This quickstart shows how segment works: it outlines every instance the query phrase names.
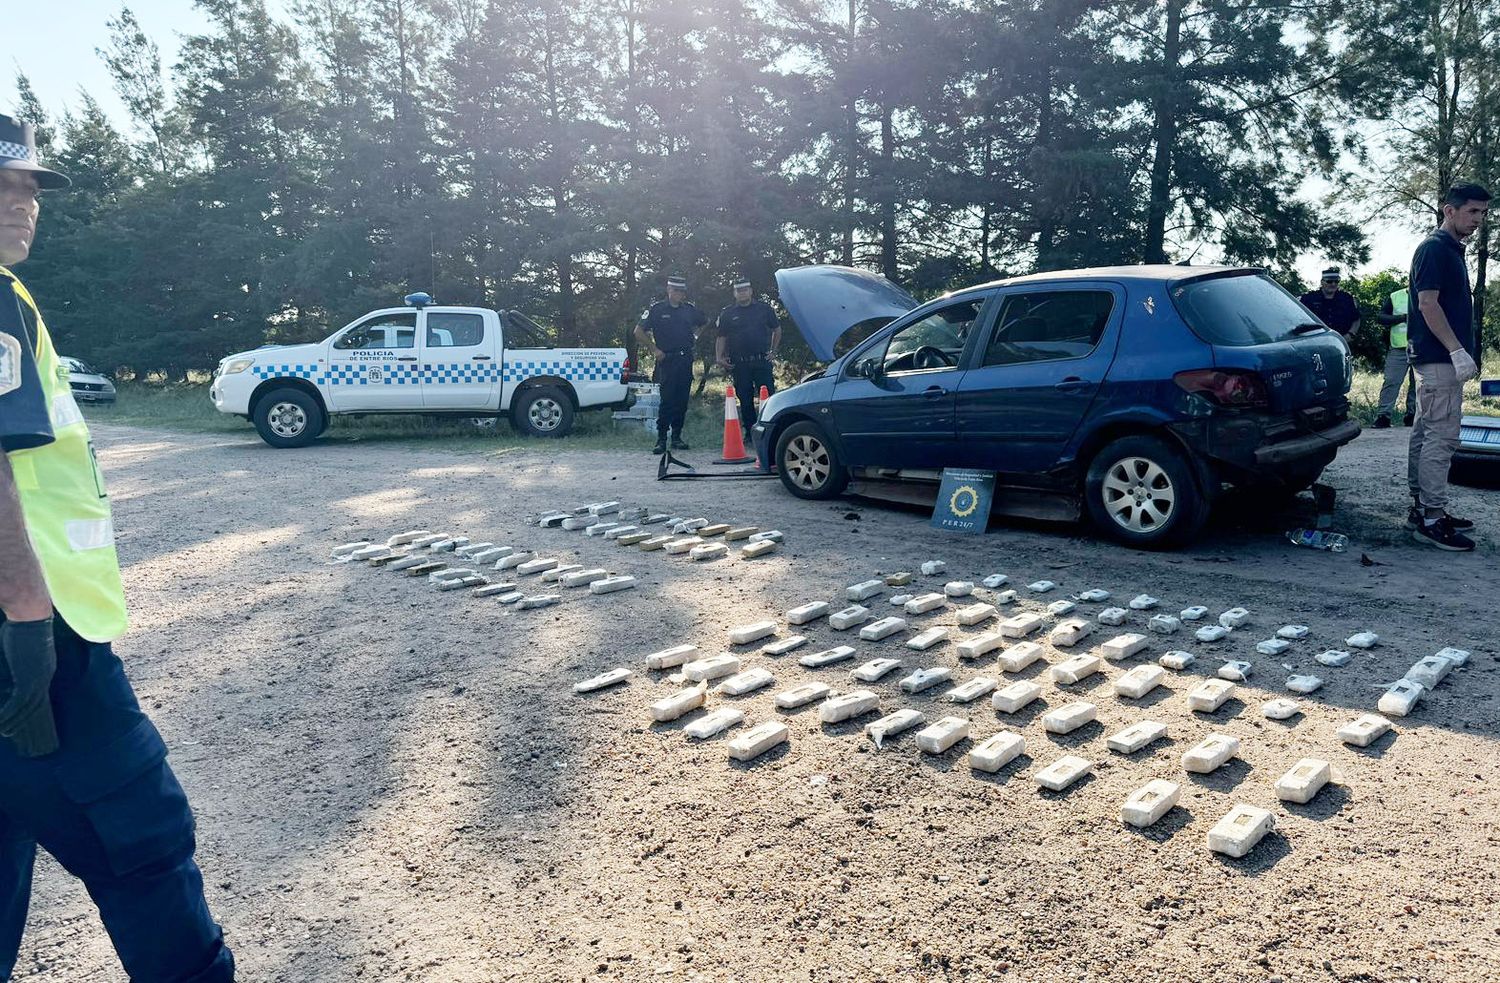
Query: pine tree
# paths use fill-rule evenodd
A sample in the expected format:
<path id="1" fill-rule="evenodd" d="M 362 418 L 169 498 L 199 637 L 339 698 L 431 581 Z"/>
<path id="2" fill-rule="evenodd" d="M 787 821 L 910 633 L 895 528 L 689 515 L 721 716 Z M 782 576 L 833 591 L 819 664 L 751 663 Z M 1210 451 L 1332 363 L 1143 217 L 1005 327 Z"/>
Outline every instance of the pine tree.
<path id="1" fill-rule="evenodd" d="M 1336 259 L 1357 260 L 1367 254 L 1358 230 L 1349 223 L 1331 219 L 1296 197 L 1302 173 L 1300 135 L 1308 126 L 1308 108 L 1337 74 L 1307 61 L 1289 38 L 1305 27 L 1299 19 L 1300 6 L 1288 0 L 1249 4 L 1233 0 L 1130 0 L 1110 5 L 1103 13 L 1125 52 L 1126 84 L 1135 86 L 1148 120 L 1139 137 L 1147 158 L 1145 223 L 1139 257 L 1148 264 L 1193 257 L 1203 245 L 1211 246 L 1228 262 L 1266 261 L 1285 266 L 1301 252 L 1313 247 Z"/>

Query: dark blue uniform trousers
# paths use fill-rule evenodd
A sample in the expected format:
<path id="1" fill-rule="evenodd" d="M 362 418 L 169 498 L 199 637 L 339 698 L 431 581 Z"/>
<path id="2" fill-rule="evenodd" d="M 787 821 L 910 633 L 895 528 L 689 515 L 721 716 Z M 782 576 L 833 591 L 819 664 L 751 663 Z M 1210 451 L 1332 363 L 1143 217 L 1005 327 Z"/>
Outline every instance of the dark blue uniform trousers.
<path id="1" fill-rule="evenodd" d="M 668 352 L 657 362 L 656 379 L 660 387 L 660 400 L 657 430 L 659 437 L 665 439 L 669 430 L 680 439 L 685 423 L 685 416 L 689 403 L 693 374 L 692 349 L 681 350 Z"/>
<path id="2" fill-rule="evenodd" d="M 755 401 L 762 386 L 766 387 L 768 395 L 776 392 L 773 370 L 770 361 L 764 358 L 751 358 L 733 361 L 731 371 L 732 380 L 735 388 L 744 440 L 748 441 L 751 435 L 749 430 L 757 423 L 758 413 Z"/>
<path id="3" fill-rule="evenodd" d="M 217 983 L 234 979 L 234 961 L 205 902 L 201 873 L 194 861 L 194 822 L 185 794 L 166 761 L 167 749 L 153 724 L 141 710 L 121 664 L 108 645 L 86 642 L 57 620 L 58 669 L 51 691 L 62 750 L 40 759 L 19 759 L 8 741 L 0 739 L 0 983 L 10 981 L 27 915 L 36 847 L 40 845 L 85 886 L 98 909 L 123 966 L 133 983 Z"/>

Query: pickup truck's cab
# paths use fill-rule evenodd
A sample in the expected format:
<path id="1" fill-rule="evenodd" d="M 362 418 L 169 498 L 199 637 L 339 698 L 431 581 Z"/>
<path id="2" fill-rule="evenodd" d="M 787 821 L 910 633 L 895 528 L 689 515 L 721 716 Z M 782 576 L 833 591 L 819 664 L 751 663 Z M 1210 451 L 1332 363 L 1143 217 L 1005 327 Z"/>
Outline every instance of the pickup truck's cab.
<path id="1" fill-rule="evenodd" d="M 268 346 L 223 358 L 215 374 L 210 394 L 217 410 L 251 419 L 266 442 L 277 447 L 303 446 L 317 437 L 333 414 L 408 413 L 445 414 L 469 417 L 509 415 L 516 429 L 527 435 L 561 437 L 570 431 L 577 410 L 619 408 L 629 404 L 627 359 L 624 349 L 562 349 L 549 347 L 543 330 L 519 312 L 429 305 L 424 294 L 408 297 L 408 306 L 372 311 L 317 344 Z"/>

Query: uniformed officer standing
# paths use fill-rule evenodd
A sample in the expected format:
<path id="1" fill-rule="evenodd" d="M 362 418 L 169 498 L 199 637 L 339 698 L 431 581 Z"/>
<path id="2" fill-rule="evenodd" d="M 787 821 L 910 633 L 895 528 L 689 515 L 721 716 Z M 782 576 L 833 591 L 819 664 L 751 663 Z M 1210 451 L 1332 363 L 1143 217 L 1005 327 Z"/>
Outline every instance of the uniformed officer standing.
<path id="1" fill-rule="evenodd" d="M 1360 324 L 1360 312 L 1352 295 L 1340 287 L 1341 275 L 1338 267 L 1330 267 L 1322 272 L 1319 289 L 1307 292 L 1298 299 L 1326 325 L 1347 338 Z"/>
<path id="2" fill-rule="evenodd" d="M 661 399 L 658 420 L 658 441 L 652 453 L 666 453 L 670 429 L 672 449 L 685 450 L 689 448 L 682 436 L 692 379 L 693 356 L 697 330 L 707 323 L 705 315 L 687 300 L 687 282 L 682 276 L 670 276 L 667 281 L 667 299 L 653 304 L 643 313 L 634 333 L 639 342 L 652 344 L 656 361 L 655 380 L 660 385 Z"/>
<path id="3" fill-rule="evenodd" d="M 757 418 L 755 399 L 761 386 L 765 386 L 770 393 L 775 393 L 772 358 L 781 341 L 781 328 L 776 313 L 768 302 L 754 299 L 751 281 L 739 280 L 733 286 L 735 303 L 722 309 L 717 322 L 716 362 L 730 371 L 739 405 L 739 414 L 744 434 L 748 435 Z"/>
<path id="4" fill-rule="evenodd" d="M 68 187 L 68 178 L 38 165 L 32 126 L 0 115 L 0 468 L 0 983 L 11 979 L 28 910 L 36 846 L 40 846 L 86 885 L 129 978 L 136 983 L 217 983 L 234 979 L 234 961 L 204 899 L 202 876 L 194 861 L 194 821 L 185 795 L 166 761 L 167 746 L 140 707 L 111 644 L 128 624 L 109 508 L 87 428 L 71 394 L 68 378 L 33 300 L 7 267 L 27 259 L 37 226 L 39 190 Z"/>

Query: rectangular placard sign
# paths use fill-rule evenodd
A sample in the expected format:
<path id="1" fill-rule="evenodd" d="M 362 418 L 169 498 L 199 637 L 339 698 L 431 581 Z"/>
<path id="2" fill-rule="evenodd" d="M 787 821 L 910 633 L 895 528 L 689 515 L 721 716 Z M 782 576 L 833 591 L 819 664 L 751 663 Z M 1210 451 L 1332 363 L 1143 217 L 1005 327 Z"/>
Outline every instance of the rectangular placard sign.
<path id="1" fill-rule="evenodd" d="M 995 472 L 965 469 L 945 468 L 931 523 L 933 527 L 958 532 L 983 534 L 986 530 L 994 492 Z"/>

